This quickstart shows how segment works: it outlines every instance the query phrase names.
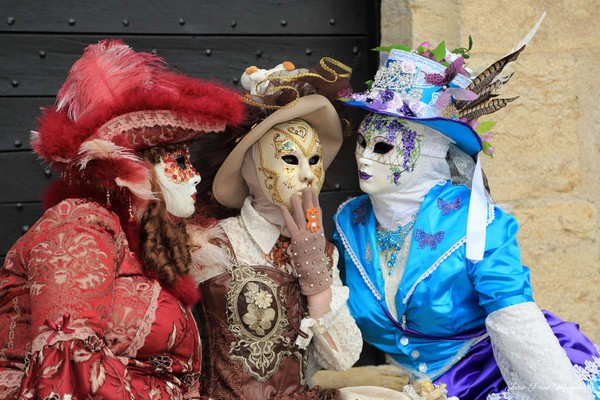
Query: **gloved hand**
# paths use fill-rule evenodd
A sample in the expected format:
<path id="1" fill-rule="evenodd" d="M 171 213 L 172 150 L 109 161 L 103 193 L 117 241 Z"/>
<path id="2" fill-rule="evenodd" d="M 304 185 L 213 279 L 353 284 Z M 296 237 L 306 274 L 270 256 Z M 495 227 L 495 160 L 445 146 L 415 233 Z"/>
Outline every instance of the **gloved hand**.
<path id="1" fill-rule="evenodd" d="M 331 273 L 327 263 L 328 258 L 325 250 L 326 240 L 323 232 L 321 211 L 319 206 L 317 193 L 310 186 L 302 191 L 302 198 L 295 193 L 290 199 L 293 217 L 285 206 L 280 206 L 283 217 L 291 236 L 291 243 L 287 250 L 298 277 L 302 294 L 308 296 L 320 293 L 331 287 L 332 283 Z"/>

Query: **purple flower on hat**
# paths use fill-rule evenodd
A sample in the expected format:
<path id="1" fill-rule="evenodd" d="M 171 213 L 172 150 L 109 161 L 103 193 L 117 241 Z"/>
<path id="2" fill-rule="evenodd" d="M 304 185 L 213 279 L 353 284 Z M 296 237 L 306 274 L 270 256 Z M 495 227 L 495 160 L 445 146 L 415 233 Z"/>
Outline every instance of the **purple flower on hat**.
<path id="1" fill-rule="evenodd" d="M 425 75 L 425 81 L 431 85 L 440 86 L 448 86 L 454 79 L 463 68 L 464 64 L 464 60 L 461 56 L 451 63 L 446 68 L 443 75 L 435 73 L 428 73 L 424 71 L 423 72 Z"/>
<path id="2" fill-rule="evenodd" d="M 491 131 L 490 132 L 486 132 L 486 133 L 482 135 L 482 141 L 486 142 L 490 142 L 492 140 L 493 134 Z"/>
<path id="3" fill-rule="evenodd" d="M 389 89 L 386 89 L 381 95 L 381 101 L 384 103 L 391 101 L 394 97 L 395 95 L 393 91 Z"/>
<path id="4" fill-rule="evenodd" d="M 337 98 L 344 98 L 353 97 L 352 90 L 349 88 L 344 88 L 337 93 Z"/>
<path id="5" fill-rule="evenodd" d="M 370 104 L 372 108 L 379 111 L 388 109 L 387 108 L 387 106 L 381 101 L 377 99 L 375 99 Z"/>
<path id="6" fill-rule="evenodd" d="M 445 80 L 443 75 L 435 73 L 431 73 L 431 74 L 424 71 L 422 71 L 425 75 L 425 81 L 429 84 L 437 86 L 442 86 L 443 81 Z"/>
<path id="7" fill-rule="evenodd" d="M 353 93 L 352 96 L 353 99 L 357 101 L 364 102 L 368 101 L 367 100 L 367 95 L 364 93 Z"/>
<path id="8" fill-rule="evenodd" d="M 495 150 L 494 148 L 490 146 L 490 147 L 487 148 L 485 152 L 486 154 L 491 155 L 493 154 Z"/>
<path id="9" fill-rule="evenodd" d="M 398 107 L 397 111 L 405 116 L 411 117 L 415 117 L 417 116 L 412 110 L 410 106 L 408 101 L 403 101 L 403 105 L 399 108 Z"/>

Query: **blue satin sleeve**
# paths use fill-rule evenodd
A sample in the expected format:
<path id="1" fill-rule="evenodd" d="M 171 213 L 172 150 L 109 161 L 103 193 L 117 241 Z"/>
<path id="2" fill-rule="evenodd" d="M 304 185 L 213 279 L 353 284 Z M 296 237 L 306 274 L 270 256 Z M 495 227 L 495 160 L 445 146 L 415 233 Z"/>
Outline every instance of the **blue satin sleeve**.
<path id="1" fill-rule="evenodd" d="M 518 224 L 514 217 L 496 207 L 494 221 L 487 227 L 486 242 L 486 249 L 483 260 L 475 263 L 469 261 L 467 267 L 468 273 L 475 290 L 479 296 L 479 303 L 485 310 L 489 314 L 497 310 L 513 305 L 529 301 L 533 301 L 530 280 L 529 268 L 522 264 L 516 237 L 518 229 Z"/>

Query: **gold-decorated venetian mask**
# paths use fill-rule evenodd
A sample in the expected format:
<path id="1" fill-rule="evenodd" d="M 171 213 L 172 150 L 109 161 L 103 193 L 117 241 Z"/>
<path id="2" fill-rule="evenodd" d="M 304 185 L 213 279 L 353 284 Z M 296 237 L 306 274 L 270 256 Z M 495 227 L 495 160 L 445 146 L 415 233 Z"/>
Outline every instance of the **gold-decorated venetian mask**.
<path id="1" fill-rule="evenodd" d="M 274 126 L 263 135 L 253 146 L 253 154 L 260 183 L 266 197 L 274 204 L 283 204 L 290 209 L 290 198 L 292 194 L 299 193 L 306 187 L 312 187 L 319 193 L 324 181 L 322 150 L 317 133 L 306 121 L 299 119 L 294 119 Z"/>

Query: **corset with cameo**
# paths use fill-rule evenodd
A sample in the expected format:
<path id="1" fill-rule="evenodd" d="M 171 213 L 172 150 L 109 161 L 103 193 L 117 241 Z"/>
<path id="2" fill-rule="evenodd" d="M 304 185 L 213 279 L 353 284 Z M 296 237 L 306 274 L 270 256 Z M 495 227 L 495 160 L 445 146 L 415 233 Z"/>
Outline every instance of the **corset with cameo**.
<path id="1" fill-rule="evenodd" d="M 200 286 L 202 299 L 199 309 L 203 347 L 203 360 L 201 381 L 203 394 L 223 400 L 294 399 L 313 399 L 337 398 L 335 390 L 309 389 L 304 378 L 308 353 L 295 344 L 298 335 L 306 335 L 299 329 L 302 318 L 307 315 L 306 298 L 301 294 L 298 282 L 295 276 L 267 266 L 252 266 L 240 263 L 231 255 L 232 270 L 204 281 Z"/>

